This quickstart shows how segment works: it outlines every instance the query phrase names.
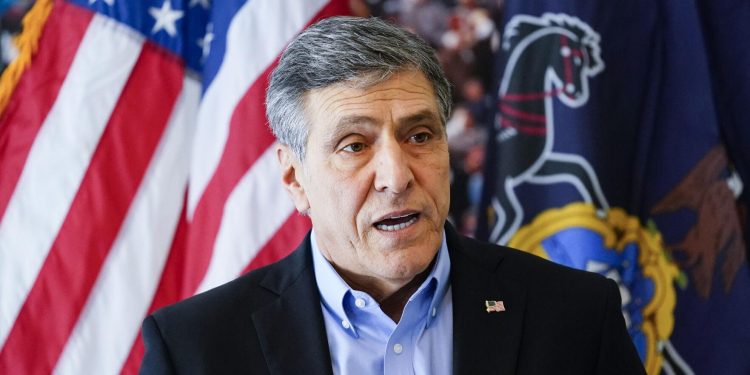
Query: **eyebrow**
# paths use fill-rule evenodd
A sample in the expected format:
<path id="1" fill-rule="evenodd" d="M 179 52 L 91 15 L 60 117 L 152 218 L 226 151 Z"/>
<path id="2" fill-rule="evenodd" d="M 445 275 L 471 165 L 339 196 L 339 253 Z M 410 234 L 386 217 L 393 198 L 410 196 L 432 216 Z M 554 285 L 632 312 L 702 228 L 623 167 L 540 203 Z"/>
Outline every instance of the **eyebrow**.
<path id="1" fill-rule="evenodd" d="M 336 123 L 336 127 L 326 134 L 324 144 L 327 149 L 331 149 L 336 147 L 341 137 L 349 131 L 352 126 L 363 126 L 370 127 L 376 125 L 377 120 L 372 117 L 363 115 L 352 115 L 341 117 Z M 407 116 L 399 120 L 399 127 L 406 125 L 414 124 L 422 122 L 429 122 L 439 124 L 440 120 L 436 114 L 426 109 Z"/>
<path id="2" fill-rule="evenodd" d="M 374 126 L 376 120 L 372 117 L 360 115 L 353 115 L 351 116 L 344 116 L 337 121 L 335 127 L 325 134 L 324 139 L 324 147 L 327 149 L 331 149 L 335 148 L 342 137 L 349 132 L 352 126 Z"/>
<path id="3" fill-rule="evenodd" d="M 400 124 L 410 124 L 422 122 L 426 121 L 431 122 L 440 123 L 440 119 L 436 114 L 431 111 L 427 110 L 424 110 L 408 116 L 400 120 Z"/>
<path id="4" fill-rule="evenodd" d="M 368 125 L 375 124 L 376 120 L 372 117 L 360 115 L 353 115 L 349 116 L 345 116 L 339 119 L 336 125 L 336 129 L 340 128 L 353 125 L 359 125 L 366 124 Z"/>
<path id="5" fill-rule="evenodd" d="M 439 118 L 436 114 L 429 110 L 425 109 L 405 117 L 399 120 L 400 125 L 416 123 L 424 121 L 440 122 Z M 375 124 L 376 120 L 372 117 L 361 115 L 352 115 L 343 117 L 337 122 L 337 128 L 353 125 L 366 125 Z"/>

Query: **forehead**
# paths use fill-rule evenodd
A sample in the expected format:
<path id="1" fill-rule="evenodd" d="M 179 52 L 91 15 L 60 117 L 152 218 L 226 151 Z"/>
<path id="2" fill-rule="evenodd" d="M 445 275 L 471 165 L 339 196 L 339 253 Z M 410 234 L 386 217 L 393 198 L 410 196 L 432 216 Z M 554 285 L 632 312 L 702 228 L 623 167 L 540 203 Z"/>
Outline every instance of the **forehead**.
<path id="1" fill-rule="evenodd" d="M 432 86 L 422 72 L 407 70 L 392 75 L 384 81 L 362 88 L 349 83 L 342 83 L 309 91 L 305 97 L 306 111 L 309 121 L 314 128 L 329 128 L 335 127 L 339 124 L 351 123 L 352 118 L 366 119 L 371 122 L 396 121 L 412 117 L 418 114 L 427 114 L 439 120 L 439 113 L 436 97 Z M 310 130 L 314 133 L 316 129 Z"/>

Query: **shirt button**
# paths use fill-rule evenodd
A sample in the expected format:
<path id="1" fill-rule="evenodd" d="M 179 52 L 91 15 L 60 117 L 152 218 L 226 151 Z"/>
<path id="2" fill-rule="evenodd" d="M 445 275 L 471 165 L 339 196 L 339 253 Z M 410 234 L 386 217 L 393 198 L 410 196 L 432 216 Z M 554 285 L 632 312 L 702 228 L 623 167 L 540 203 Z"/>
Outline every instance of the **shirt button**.
<path id="1" fill-rule="evenodd" d="M 361 298 L 357 298 L 359 299 L 356 299 L 355 304 L 360 309 L 365 307 L 366 303 L 364 299 Z"/>
<path id="2" fill-rule="evenodd" d="M 433 308 L 431 312 L 431 316 L 434 317 L 435 317 L 437 312 L 436 308 Z"/>
<path id="3" fill-rule="evenodd" d="M 350 324 L 347 320 L 343 320 L 342 323 L 341 323 L 344 329 L 348 329 L 352 326 Z"/>
<path id="4" fill-rule="evenodd" d="M 393 351 L 397 354 L 401 354 L 403 350 L 403 349 L 402 345 L 397 343 L 393 347 Z"/>

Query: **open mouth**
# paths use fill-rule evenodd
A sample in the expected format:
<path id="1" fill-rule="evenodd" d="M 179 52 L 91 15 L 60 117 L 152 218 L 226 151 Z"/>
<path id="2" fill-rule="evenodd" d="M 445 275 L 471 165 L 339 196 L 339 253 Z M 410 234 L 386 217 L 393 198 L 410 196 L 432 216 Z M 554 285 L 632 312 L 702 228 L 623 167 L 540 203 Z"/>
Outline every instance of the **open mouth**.
<path id="1" fill-rule="evenodd" d="M 419 213 L 414 213 L 398 216 L 390 217 L 377 222 L 374 224 L 377 229 L 384 231 L 395 231 L 407 228 L 413 224 L 417 221 L 419 217 Z"/>

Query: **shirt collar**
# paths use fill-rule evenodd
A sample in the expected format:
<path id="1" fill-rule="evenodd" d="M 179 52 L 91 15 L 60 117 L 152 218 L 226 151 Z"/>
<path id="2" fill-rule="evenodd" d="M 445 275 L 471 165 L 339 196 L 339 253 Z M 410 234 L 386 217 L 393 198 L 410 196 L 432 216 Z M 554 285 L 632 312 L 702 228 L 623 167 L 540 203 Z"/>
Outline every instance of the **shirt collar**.
<path id="1" fill-rule="evenodd" d="M 317 244 L 315 231 L 313 230 L 310 238 L 312 250 L 314 271 L 317 286 L 321 296 L 321 300 L 327 309 L 336 315 L 339 320 L 349 320 L 344 308 L 344 299 L 350 289 L 348 285 L 335 270 L 333 267 L 322 254 Z"/>
<path id="2" fill-rule="evenodd" d="M 317 285 L 322 301 L 327 309 L 333 313 L 341 320 L 350 320 L 346 312 L 345 303 L 347 295 L 352 295 L 351 287 L 343 279 L 321 253 L 316 240 L 316 235 L 313 228 L 310 239 L 312 250 L 314 271 Z M 443 230 L 442 241 L 435 262 L 430 273 L 411 298 L 420 293 L 432 283 L 436 284 L 427 315 L 427 327 L 435 318 L 436 314 L 440 313 L 440 304 L 448 290 L 450 270 L 450 259 L 446 243 L 445 233 Z M 351 327 L 352 333 L 356 335 L 356 331 Z"/>

